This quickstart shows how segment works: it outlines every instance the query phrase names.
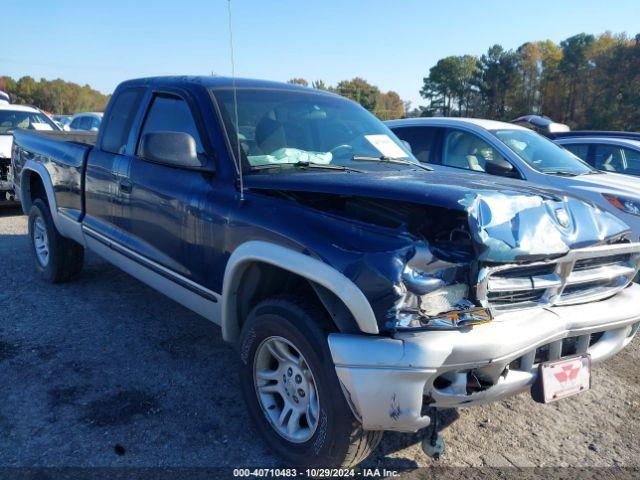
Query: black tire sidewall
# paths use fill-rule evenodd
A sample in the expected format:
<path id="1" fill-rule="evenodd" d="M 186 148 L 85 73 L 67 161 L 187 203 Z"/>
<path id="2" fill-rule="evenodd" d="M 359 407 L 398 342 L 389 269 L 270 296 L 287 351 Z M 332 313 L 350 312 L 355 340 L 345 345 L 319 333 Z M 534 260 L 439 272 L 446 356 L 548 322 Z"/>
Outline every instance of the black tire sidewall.
<path id="1" fill-rule="evenodd" d="M 283 301 L 267 301 L 258 305 L 249 316 L 243 329 L 239 345 L 241 362 L 240 373 L 241 389 L 250 414 L 260 433 L 277 455 L 294 465 L 317 466 L 331 466 L 339 462 L 348 448 L 355 419 L 345 399 L 337 378 L 325 335 L 310 315 L 294 303 Z M 313 436 L 304 443 L 289 442 L 277 433 L 266 418 L 255 391 L 253 375 L 253 364 L 257 349 L 264 340 L 273 336 L 282 337 L 290 341 L 302 354 L 310 367 L 316 382 L 320 404 L 319 423 Z"/>

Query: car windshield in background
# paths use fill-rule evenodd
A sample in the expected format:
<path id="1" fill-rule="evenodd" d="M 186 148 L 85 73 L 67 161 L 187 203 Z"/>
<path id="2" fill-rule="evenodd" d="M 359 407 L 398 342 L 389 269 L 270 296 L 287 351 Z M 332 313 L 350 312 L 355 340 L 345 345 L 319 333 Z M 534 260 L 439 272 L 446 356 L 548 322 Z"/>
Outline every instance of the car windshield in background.
<path id="1" fill-rule="evenodd" d="M 59 130 L 59 127 L 45 115 L 39 112 L 34 112 L 11 110 L 0 110 L 0 135 L 7 135 L 12 134 L 17 129 L 42 130 Z"/>
<path id="2" fill-rule="evenodd" d="M 542 136 L 529 130 L 495 130 L 491 132 L 497 137 L 522 159 L 534 168 L 544 173 L 560 175 L 574 176 L 598 172 L 571 153 Z"/>
<path id="3" fill-rule="evenodd" d="M 273 170 L 309 166 L 336 170 L 351 169 L 355 170 L 389 168 L 421 168 L 418 162 L 388 128 L 367 111 L 352 102 L 336 96 L 319 93 L 290 90 L 241 89 L 237 89 L 238 134 L 243 160 L 253 170 Z M 220 107 L 234 152 L 236 147 L 236 128 L 233 89 L 213 89 L 213 93 Z"/>

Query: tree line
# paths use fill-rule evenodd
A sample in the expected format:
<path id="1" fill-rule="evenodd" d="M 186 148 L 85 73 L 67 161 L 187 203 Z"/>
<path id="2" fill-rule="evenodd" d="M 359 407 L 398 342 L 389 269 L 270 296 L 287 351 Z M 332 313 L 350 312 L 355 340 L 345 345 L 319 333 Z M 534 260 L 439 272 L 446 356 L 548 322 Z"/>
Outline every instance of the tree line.
<path id="1" fill-rule="evenodd" d="M 412 116 L 467 116 L 503 120 L 510 120 L 525 114 L 545 115 L 556 121 L 569 124 L 573 128 L 624 130 L 640 130 L 640 34 L 635 37 L 607 32 L 598 36 L 582 33 L 568 38 L 557 44 L 549 40 L 528 42 L 513 50 L 507 50 L 497 44 L 492 46 L 481 56 L 468 55 L 450 56 L 440 59 L 429 71 L 420 92 L 428 105 L 413 108 L 394 91 L 385 92 L 360 77 L 341 81 L 334 86 L 327 85 L 321 80 L 310 82 L 303 78 L 293 78 L 288 82 L 334 92 L 356 101 L 383 120 Z M 8 93 L 16 103 L 33 104 L 49 112 L 68 114 L 83 111 L 103 111 L 109 97 L 91 88 L 58 79 L 36 81 L 28 75 L 17 80 L 5 76 L 0 78 L 0 89 Z"/>
<path id="2" fill-rule="evenodd" d="M 608 32 L 598 36 L 582 33 L 568 38 L 556 44 L 548 40 L 526 43 L 514 50 L 506 50 L 499 45 L 491 46 L 487 52 L 479 57 L 468 55 L 444 57 L 432 67 L 423 82 L 421 95 L 429 104 L 411 113 L 418 116 L 470 116 L 502 120 L 509 120 L 525 114 L 545 115 L 556 121 L 569 124 L 573 128 L 623 130 L 640 130 L 640 34 L 631 39 L 624 34 L 615 35 Z"/>
<path id="3" fill-rule="evenodd" d="M 376 86 L 369 83 L 360 77 L 356 77 L 352 79 L 340 81 L 336 86 L 328 86 L 321 80 L 317 80 L 310 83 L 305 78 L 294 78 L 289 80 L 288 83 L 301 85 L 330 91 L 346 97 L 357 102 L 365 108 L 376 115 L 383 120 L 401 118 L 406 115 L 409 104 L 403 101 L 397 92 L 393 91 L 383 92 Z"/>
<path id="4" fill-rule="evenodd" d="M 105 95 L 93 89 L 88 85 L 81 86 L 77 84 L 59 79 L 51 80 L 41 79 L 37 81 L 29 76 L 24 76 L 17 80 L 3 75 L 0 79 L 0 89 L 10 95 L 12 103 L 34 105 L 45 111 L 56 114 L 71 114 L 89 111 L 103 111 L 111 95 Z"/>

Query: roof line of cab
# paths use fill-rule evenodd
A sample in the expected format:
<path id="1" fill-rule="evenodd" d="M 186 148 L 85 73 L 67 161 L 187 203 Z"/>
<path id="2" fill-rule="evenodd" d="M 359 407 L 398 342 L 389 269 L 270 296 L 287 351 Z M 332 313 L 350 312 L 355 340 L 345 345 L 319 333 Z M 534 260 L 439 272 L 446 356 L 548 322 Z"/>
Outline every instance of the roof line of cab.
<path id="1" fill-rule="evenodd" d="M 210 89 L 223 88 L 236 88 L 241 89 L 245 88 L 260 89 L 294 90 L 324 95 L 337 96 L 333 93 L 325 90 L 316 89 L 300 85 L 266 80 L 243 78 L 237 78 L 217 76 L 155 76 L 128 80 L 121 83 L 118 88 L 137 86 L 154 86 L 161 87 L 165 86 L 178 87 L 185 87 L 196 86 Z"/>

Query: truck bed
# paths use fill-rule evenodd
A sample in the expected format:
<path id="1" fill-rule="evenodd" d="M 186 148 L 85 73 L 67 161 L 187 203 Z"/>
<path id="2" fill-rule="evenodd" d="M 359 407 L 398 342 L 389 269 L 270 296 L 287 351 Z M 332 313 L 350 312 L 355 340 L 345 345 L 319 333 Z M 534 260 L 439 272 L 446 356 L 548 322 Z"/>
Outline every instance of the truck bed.
<path id="1" fill-rule="evenodd" d="M 95 145 L 97 138 L 97 132 L 82 132 L 76 131 L 72 132 L 62 131 L 41 131 L 27 130 L 28 133 L 38 136 L 48 137 L 60 141 L 75 143 L 93 146 Z"/>
<path id="2" fill-rule="evenodd" d="M 14 182 L 17 192 L 22 181 L 22 174 L 25 166 L 40 171 L 44 168 L 51 180 L 56 206 L 59 211 L 76 220 L 82 218 L 83 208 L 83 179 L 88 155 L 96 142 L 97 134 L 92 132 L 65 132 L 18 130 L 14 134 L 14 144 L 17 148 L 14 152 L 12 160 L 14 169 Z"/>

